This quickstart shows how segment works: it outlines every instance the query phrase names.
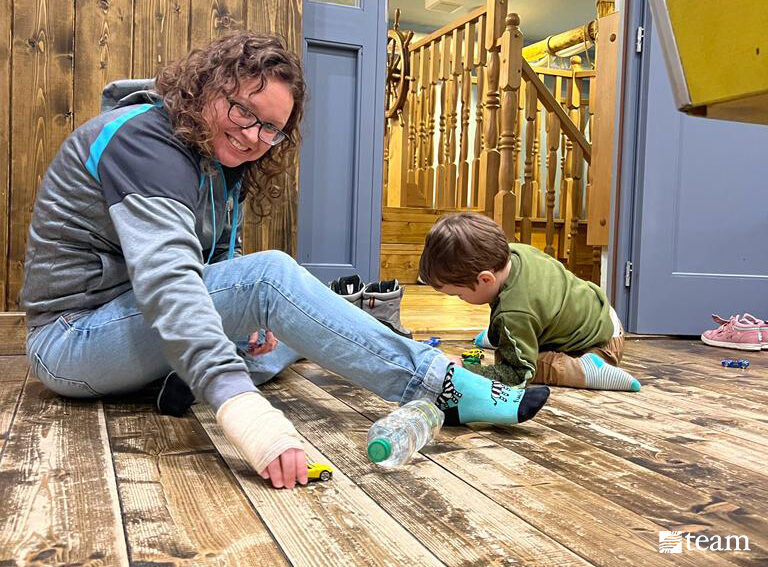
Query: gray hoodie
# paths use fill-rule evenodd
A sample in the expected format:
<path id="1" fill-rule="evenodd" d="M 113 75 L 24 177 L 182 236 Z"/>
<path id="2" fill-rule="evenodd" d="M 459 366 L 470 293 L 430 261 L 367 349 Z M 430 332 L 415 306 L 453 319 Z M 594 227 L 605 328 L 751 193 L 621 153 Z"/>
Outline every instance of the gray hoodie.
<path id="1" fill-rule="evenodd" d="M 255 390 L 244 363 L 226 334 L 202 279 L 204 265 L 241 254 L 240 228 L 242 219 L 240 187 L 241 170 L 225 168 L 204 158 L 173 134 L 167 113 L 156 93 L 144 92 L 129 96 L 114 109 L 100 115 L 78 128 L 65 140 L 42 181 L 30 225 L 21 302 L 29 327 L 44 325 L 65 314 L 81 316 L 132 289 L 146 322 L 160 334 L 166 359 L 197 395 L 217 406 L 236 393 Z"/>

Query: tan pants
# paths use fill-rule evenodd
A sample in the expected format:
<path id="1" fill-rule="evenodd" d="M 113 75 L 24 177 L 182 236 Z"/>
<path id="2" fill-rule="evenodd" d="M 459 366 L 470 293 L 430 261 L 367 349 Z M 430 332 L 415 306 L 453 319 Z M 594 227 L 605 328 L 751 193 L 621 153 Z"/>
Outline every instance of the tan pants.
<path id="1" fill-rule="evenodd" d="M 585 386 L 586 375 L 577 357 L 589 352 L 596 353 L 607 362 L 612 365 L 617 366 L 622 359 L 624 348 L 624 329 L 620 326 L 619 335 L 610 339 L 605 345 L 591 348 L 582 352 L 565 353 L 553 351 L 540 352 L 537 363 L 537 369 L 532 384 L 543 384 L 557 386 L 567 386 L 581 388 Z"/>

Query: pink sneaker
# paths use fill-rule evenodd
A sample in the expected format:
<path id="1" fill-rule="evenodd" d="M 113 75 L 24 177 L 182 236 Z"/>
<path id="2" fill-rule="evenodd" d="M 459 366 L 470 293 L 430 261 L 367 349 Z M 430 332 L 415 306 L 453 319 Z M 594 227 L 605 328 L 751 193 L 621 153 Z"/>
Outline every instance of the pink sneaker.
<path id="1" fill-rule="evenodd" d="M 701 340 L 708 345 L 743 350 L 755 351 L 768 348 L 768 323 L 749 314 L 731 316 L 730 320 L 725 320 L 713 313 L 712 318 L 716 323 L 721 324 L 719 328 L 705 331 L 701 336 Z"/>

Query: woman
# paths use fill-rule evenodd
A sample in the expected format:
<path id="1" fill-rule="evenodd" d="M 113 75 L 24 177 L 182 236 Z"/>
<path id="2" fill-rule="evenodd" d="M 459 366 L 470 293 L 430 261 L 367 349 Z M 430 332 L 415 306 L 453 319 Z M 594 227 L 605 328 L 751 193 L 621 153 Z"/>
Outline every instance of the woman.
<path id="1" fill-rule="evenodd" d="M 198 399 L 210 403 L 224 432 L 259 474 L 280 488 L 306 482 L 306 461 L 300 438 L 290 422 L 258 393 L 257 387 L 302 355 L 352 379 L 389 400 L 404 402 L 422 397 L 443 399 L 443 407 L 460 406 L 454 390 L 445 398 L 453 371 L 449 359 L 428 345 L 403 339 L 337 295 L 283 253 L 274 251 L 239 256 L 239 235 L 244 187 L 253 187 L 257 203 L 266 196 L 275 177 L 287 169 L 286 149 L 298 141 L 306 89 L 300 64 L 274 36 L 243 32 L 216 40 L 163 70 L 156 79 L 156 92 L 136 93 L 73 132 L 62 145 L 39 189 L 30 228 L 22 300 L 29 328 L 27 350 L 34 372 L 45 385 L 64 396 L 91 397 L 134 391 L 174 370 Z M 519 395 L 512 416 L 488 408 L 488 420 L 510 424 L 531 417 L 547 397 Z M 254 345 L 257 329 L 270 329 L 262 346 Z"/>

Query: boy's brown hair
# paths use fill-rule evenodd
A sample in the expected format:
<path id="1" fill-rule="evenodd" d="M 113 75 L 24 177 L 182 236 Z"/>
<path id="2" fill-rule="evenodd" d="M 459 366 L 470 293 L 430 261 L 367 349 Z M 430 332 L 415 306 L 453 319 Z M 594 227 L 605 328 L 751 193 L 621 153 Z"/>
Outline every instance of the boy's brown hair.
<path id="1" fill-rule="evenodd" d="M 461 212 L 445 215 L 438 220 L 426 236 L 424 250 L 420 259 L 419 274 L 423 282 L 437 288 L 447 285 L 455 285 L 475 289 L 478 274 L 486 270 L 497 272 L 505 267 L 511 256 L 506 236 L 500 226 L 491 219 L 479 213 Z"/>

